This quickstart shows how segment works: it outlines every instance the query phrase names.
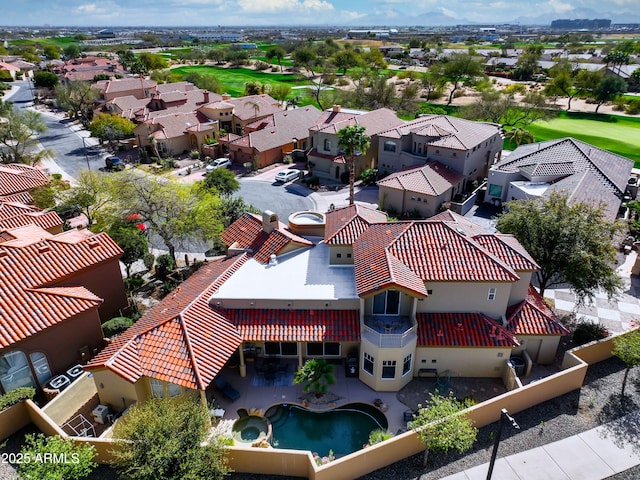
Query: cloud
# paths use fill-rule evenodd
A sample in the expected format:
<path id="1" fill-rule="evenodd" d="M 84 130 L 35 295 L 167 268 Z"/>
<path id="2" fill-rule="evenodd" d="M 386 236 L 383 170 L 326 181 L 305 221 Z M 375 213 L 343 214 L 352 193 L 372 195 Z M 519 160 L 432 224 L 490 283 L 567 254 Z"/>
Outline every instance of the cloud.
<path id="1" fill-rule="evenodd" d="M 332 4 L 323 0 L 238 0 L 238 5 L 243 12 L 250 13 L 279 13 L 288 16 L 293 12 L 305 14 L 315 11 L 324 11 L 335 10 Z"/>
<path id="2" fill-rule="evenodd" d="M 575 8 L 570 4 L 561 2 L 560 0 L 549 0 L 548 4 L 554 12 L 561 13 L 572 11 Z"/>

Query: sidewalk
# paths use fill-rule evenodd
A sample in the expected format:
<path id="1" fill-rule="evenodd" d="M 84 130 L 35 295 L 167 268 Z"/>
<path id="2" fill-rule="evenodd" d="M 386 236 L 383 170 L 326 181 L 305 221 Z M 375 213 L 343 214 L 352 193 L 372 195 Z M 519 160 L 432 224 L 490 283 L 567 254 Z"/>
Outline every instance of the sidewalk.
<path id="1" fill-rule="evenodd" d="M 640 410 L 620 419 L 574 436 L 536 448 L 500 459 L 500 450 L 492 475 L 492 480 L 602 480 L 640 464 L 640 447 L 638 441 L 640 437 Z M 444 478 L 443 480 L 477 480 L 486 478 L 489 464 L 487 463 Z"/>

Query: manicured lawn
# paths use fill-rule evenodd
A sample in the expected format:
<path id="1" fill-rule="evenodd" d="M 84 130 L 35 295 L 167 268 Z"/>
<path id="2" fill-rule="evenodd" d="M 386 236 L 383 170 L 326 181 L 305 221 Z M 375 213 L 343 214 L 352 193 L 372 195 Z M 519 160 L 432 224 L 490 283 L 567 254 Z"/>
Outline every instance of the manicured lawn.
<path id="1" fill-rule="evenodd" d="M 79 45 L 82 41 L 78 41 L 75 37 L 53 37 L 51 38 L 20 39 L 13 40 L 9 40 L 9 44 L 16 45 L 39 45 L 42 47 L 52 45 L 62 49 L 66 48 L 70 44 L 75 43 Z"/>
<path id="2" fill-rule="evenodd" d="M 566 137 L 572 137 L 608 151 L 627 157 L 635 161 L 636 167 L 640 167 L 640 118 L 627 117 L 603 114 L 601 115 L 560 112 L 558 117 L 548 122 L 537 122 L 526 128 L 535 136 L 537 141 L 549 140 Z"/>
<path id="3" fill-rule="evenodd" d="M 235 97 L 244 95 L 245 83 L 249 81 L 258 81 L 264 84 L 268 83 L 272 85 L 281 84 L 286 84 L 290 86 L 310 85 L 310 82 L 301 75 L 293 74 L 265 73 L 244 68 L 221 68 L 213 66 L 185 66 L 172 69 L 172 73 L 180 75 L 186 75 L 193 72 L 196 72 L 207 75 L 214 75 L 220 82 L 223 86 L 226 92 Z"/>

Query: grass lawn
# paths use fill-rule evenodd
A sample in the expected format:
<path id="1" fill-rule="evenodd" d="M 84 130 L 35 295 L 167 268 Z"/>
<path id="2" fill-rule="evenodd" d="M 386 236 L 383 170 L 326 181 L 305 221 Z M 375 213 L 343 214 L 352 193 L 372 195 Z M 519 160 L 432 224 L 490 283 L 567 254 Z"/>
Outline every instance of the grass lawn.
<path id="1" fill-rule="evenodd" d="M 9 45 L 30 45 L 39 46 L 43 47 L 51 45 L 55 46 L 61 49 L 63 49 L 73 43 L 80 45 L 82 42 L 78 40 L 74 37 L 53 37 L 51 38 L 20 39 L 13 40 L 9 40 Z"/>
<path id="2" fill-rule="evenodd" d="M 266 73 L 244 68 L 221 68 L 213 66 L 184 66 L 172 69 L 172 73 L 183 76 L 193 72 L 196 72 L 207 75 L 214 75 L 220 82 L 223 86 L 226 92 L 235 97 L 244 95 L 245 83 L 249 81 L 258 81 L 264 84 L 268 83 L 272 85 L 281 84 L 285 84 L 291 86 L 309 85 L 311 82 L 300 75 L 294 74 Z"/>
<path id="3" fill-rule="evenodd" d="M 635 166 L 640 168 L 640 118 L 627 117 L 603 114 L 598 115 L 587 113 L 574 113 L 560 112 L 558 117 L 548 122 L 537 122 L 526 128 L 535 136 L 537 141 L 542 141 L 568 137 L 572 137 L 603 149 L 634 160 Z"/>

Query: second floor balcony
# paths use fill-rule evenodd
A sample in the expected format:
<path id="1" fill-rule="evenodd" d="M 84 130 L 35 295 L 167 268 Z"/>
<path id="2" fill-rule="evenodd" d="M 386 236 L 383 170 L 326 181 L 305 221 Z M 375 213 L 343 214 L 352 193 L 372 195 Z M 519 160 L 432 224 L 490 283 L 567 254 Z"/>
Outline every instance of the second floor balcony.
<path id="1" fill-rule="evenodd" d="M 411 320 L 408 316 L 373 316 L 365 316 L 364 323 L 361 334 L 363 339 L 365 339 L 381 348 L 401 348 L 416 339 L 416 335 L 417 325 L 413 324 Z"/>

